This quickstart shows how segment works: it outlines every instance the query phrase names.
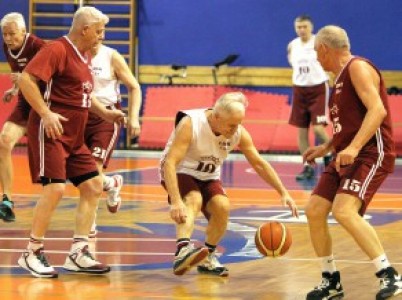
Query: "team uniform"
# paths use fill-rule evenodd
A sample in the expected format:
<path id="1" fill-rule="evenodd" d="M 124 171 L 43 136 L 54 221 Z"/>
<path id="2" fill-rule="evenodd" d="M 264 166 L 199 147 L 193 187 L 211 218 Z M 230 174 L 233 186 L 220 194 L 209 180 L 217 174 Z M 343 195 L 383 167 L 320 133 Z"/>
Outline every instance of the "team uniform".
<path id="1" fill-rule="evenodd" d="M 43 182 L 64 182 L 68 178 L 76 185 L 99 174 L 97 168 L 90 152 L 84 142 L 84 131 L 88 116 L 88 108 L 91 104 L 90 100 L 93 84 L 89 58 L 78 51 L 66 35 L 44 46 L 26 67 L 25 71 L 47 84 L 44 94 L 44 98 L 50 110 L 67 118 L 67 122 L 62 122 L 64 133 L 57 139 L 53 140 L 46 136 L 40 116 L 32 109 L 28 123 L 29 157 L 32 180 L 38 182 L 38 174 Z"/>
<path id="2" fill-rule="evenodd" d="M 374 135 L 363 147 L 360 151 L 353 164 L 342 167 L 339 173 L 335 170 L 335 161 L 334 159 L 321 176 L 320 180 L 313 193 L 332 201 L 338 193 L 344 193 L 353 195 L 362 200 L 362 206 L 359 212 L 363 216 L 371 199 L 389 173 L 393 172 L 396 154 L 395 153 L 395 147 L 392 137 L 392 132 L 391 119 L 387 96 L 386 88 L 381 75 L 377 68 L 370 62 L 362 58 L 357 57 L 353 57 L 347 64 L 336 79 L 329 103 L 330 117 L 333 124 L 333 138 L 332 142 L 336 154 L 343 150 L 350 144 L 360 128 L 367 110 L 355 90 L 350 77 L 349 67 L 353 60 L 363 60 L 370 64 L 377 72 L 380 77 L 380 96 L 387 113 L 387 115 Z"/>
<path id="3" fill-rule="evenodd" d="M 317 125 L 321 124 L 326 126 L 327 122 L 327 109 L 329 91 L 327 75 L 317 60 L 317 54 L 314 48 L 315 35 L 313 35 L 308 42 L 304 43 L 300 37 L 293 40 L 289 43 L 290 56 L 290 60 L 293 70 L 292 78 L 293 86 L 293 101 L 289 124 L 293 125 L 300 128 L 308 128 L 310 124 Z"/>
<path id="4" fill-rule="evenodd" d="M 221 165 L 228 155 L 239 143 L 241 134 L 241 127 L 229 140 L 222 135 L 216 136 L 212 131 L 205 114 L 206 109 L 197 109 L 193 110 L 181 111 L 176 115 L 176 127 L 184 116 L 190 116 L 192 124 L 192 140 L 187 152 L 182 160 L 177 167 L 178 184 L 181 196 L 182 198 L 192 190 L 200 191 L 203 199 L 203 212 L 208 219 L 208 214 L 206 214 L 205 207 L 206 203 L 215 195 L 225 195 L 220 179 L 221 171 Z M 175 136 L 175 131 L 173 131 L 164 150 L 160 163 L 160 179 L 164 187 L 164 181 L 163 166 L 165 158 L 169 150 Z"/>
<path id="5" fill-rule="evenodd" d="M 41 48 L 45 43 L 43 40 L 30 33 L 26 33 L 24 42 L 19 50 L 10 50 L 4 42 L 3 45 L 3 50 L 6 57 L 8 63 L 13 73 L 21 73 L 27 65 Z M 18 101 L 13 111 L 10 115 L 7 121 L 18 125 L 24 127 L 26 126 L 31 108 L 27 101 L 25 99 L 19 90 L 18 97 Z"/>
<path id="6" fill-rule="evenodd" d="M 120 83 L 113 72 L 112 63 L 112 55 L 116 50 L 106 46 L 101 45 L 97 54 L 92 59 L 92 72 L 94 83 L 93 95 L 108 109 L 120 109 L 121 107 L 120 103 L 121 99 L 120 92 Z M 91 112 L 89 112 L 88 122 L 85 131 L 85 141 L 92 154 L 96 160 L 102 161 L 104 168 L 107 168 L 111 155 L 116 144 L 120 133 L 121 127 L 119 123 L 110 123 L 104 120 L 97 115 Z"/>

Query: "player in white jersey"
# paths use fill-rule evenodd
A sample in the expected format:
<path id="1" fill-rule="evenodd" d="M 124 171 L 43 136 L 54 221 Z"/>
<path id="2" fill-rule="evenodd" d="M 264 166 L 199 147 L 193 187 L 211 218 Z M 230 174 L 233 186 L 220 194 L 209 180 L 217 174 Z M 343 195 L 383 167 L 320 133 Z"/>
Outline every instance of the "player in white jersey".
<path id="1" fill-rule="evenodd" d="M 303 154 L 309 146 L 309 128 L 312 124 L 316 140 L 317 139 L 321 144 L 329 140 L 325 128 L 327 122 L 327 106 L 329 94 L 328 81 L 328 77 L 317 59 L 317 54 L 314 48 L 313 22 L 309 16 L 303 15 L 296 18 L 295 23 L 295 30 L 298 37 L 290 42 L 288 46 L 288 60 L 293 70 L 292 80 L 293 84 L 293 93 L 292 108 L 289 123 L 299 128 L 298 133 L 298 144 L 300 153 Z M 314 168 L 306 164 L 303 171 L 296 176 L 296 180 L 310 179 L 314 177 Z M 329 164 L 329 157 L 324 157 L 325 164 Z"/>
<path id="2" fill-rule="evenodd" d="M 100 43 L 95 46 L 92 50 L 92 71 L 94 82 L 94 88 L 93 95 L 104 105 L 109 109 L 121 109 L 120 81 L 126 86 L 128 91 L 128 103 L 127 132 L 130 137 L 138 136 L 140 132 L 139 113 L 142 100 L 140 87 L 122 55 L 115 50 Z M 103 173 L 103 169 L 106 169 L 112 153 L 118 139 L 120 131 L 120 123 L 110 124 L 95 114 L 90 112 L 85 132 L 85 141 L 97 163 L 99 172 L 103 177 L 103 188 L 107 193 L 107 207 L 110 212 L 116 213 L 120 207 L 121 203 L 120 191 L 123 184 L 123 177 L 120 175 L 107 176 Z M 93 237 L 96 233 L 96 225 L 94 224 L 91 231 Z"/>
<path id="3" fill-rule="evenodd" d="M 176 127 L 169 139 L 161 159 L 160 169 L 161 183 L 167 191 L 170 205 L 170 215 L 176 224 L 177 249 L 173 265 L 173 271 L 175 275 L 182 275 L 192 267 L 198 265 L 198 272 L 223 276 L 228 276 L 228 269 L 219 263 L 216 256 L 216 247 L 225 234 L 228 222 L 229 212 L 229 200 L 223 189 L 220 179 L 221 166 L 231 150 L 238 147 L 261 178 L 275 189 L 281 196 L 282 204 L 289 206 L 294 216 L 298 216 L 297 207 L 275 171 L 259 154 L 253 143 L 251 136 L 241 124 L 244 118 L 247 104 L 247 99 L 241 92 L 226 93 L 218 99 L 213 108 L 199 109 L 179 112 L 176 117 Z M 206 231 L 205 246 L 196 248 L 189 242 L 194 228 L 194 220 L 201 210 L 208 221 Z"/>

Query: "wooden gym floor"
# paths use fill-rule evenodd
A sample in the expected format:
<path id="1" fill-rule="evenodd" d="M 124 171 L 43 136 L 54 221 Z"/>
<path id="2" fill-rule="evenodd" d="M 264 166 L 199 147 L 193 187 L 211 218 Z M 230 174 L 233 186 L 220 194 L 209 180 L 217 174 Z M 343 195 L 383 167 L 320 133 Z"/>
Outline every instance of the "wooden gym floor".
<path id="1" fill-rule="evenodd" d="M 77 202 L 77 193 L 72 186 L 68 186 L 67 192 L 54 215 L 45 244 L 48 260 L 61 271 L 58 279 L 42 279 L 34 278 L 15 264 L 27 243 L 33 208 L 42 187 L 30 184 L 26 154 L 17 152 L 14 156 L 15 174 L 14 200 L 16 204 L 17 222 L 9 224 L 0 222 L 0 300 L 11 300 L 112 299 L 116 300 L 141 299 L 219 300 L 224 299 L 288 300 L 305 299 L 305 294 L 320 281 L 320 263 L 316 260 L 310 243 L 308 230 L 303 210 L 314 182 L 297 183 L 293 177 L 301 170 L 301 164 L 291 157 L 268 157 L 299 205 L 301 216 L 299 220 L 291 217 L 288 210 L 278 205 L 279 199 L 273 190 L 265 185 L 242 158 L 235 154 L 224 166 L 223 180 L 232 204 L 230 223 L 227 233 L 219 248 L 221 262 L 231 270 L 228 278 L 200 275 L 194 270 L 181 277 L 173 276 L 171 267 L 175 243 L 175 232 L 173 224 L 169 217 L 165 191 L 159 186 L 157 169 L 159 153 L 120 153 L 120 158 L 114 158 L 108 172 L 122 174 L 126 182 L 122 190 L 123 204 L 121 209 L 115 216 L 107 211 L 104 199 L 100 203 L 97 219 L 99 234 L 90 242 L 94 252 L 101 261 L 112 265 L 112 272 L 104 276 L 96 276 L 69 274 L 60 268 L 70 247 L 75 206 Z M 375 198 L 366 217 L 375 226 L 390 259 L 398 270 L 402 271 L 400 240 L 402 225 L 402 208 L 401 193 L 402 167 L 398 165 L 395 173 L 391 175 Z M 378 287 L 374 267 L 357 247 L 351 237 L 331 219 L 335 254 L 346 294 L 345 299 L 358 300 L 374 299 Z M 257 252 L 254 245 L 254 234 L 257 227 L 268 220 L 278 220 L 287 224 L 292 232 L 293 243 L 288 253 L 282 258 L 262 258 Z M 197 221 L 193 238 L 196 244 L 203 243 L 205 220 L 200 216 Z M 321 172 L 322 166 L 317 165 L 317 172 Z"/>

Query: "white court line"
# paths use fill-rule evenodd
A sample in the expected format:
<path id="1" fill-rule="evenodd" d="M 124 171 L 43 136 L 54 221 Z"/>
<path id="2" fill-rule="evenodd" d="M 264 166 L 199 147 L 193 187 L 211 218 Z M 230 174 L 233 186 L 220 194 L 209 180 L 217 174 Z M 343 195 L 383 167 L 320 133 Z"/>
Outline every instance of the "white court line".
<path id="1" fill-rule="evenodd" d="M 136 264 L 109 264 L 108 262 L 108 266 L 116 266 L 120 267 L 127 266 L 135 266 L 144 265 L 144 263 Z M 10 265 L 0 264 L 0 268 L 22 268 L 18 265 Z M 51 265 L 54 267 L 60 268 L 64 267 L 64 265 Z"/>
<path id="2" fill-rule="evenodd" d="M 89 239 L 89 242 L 96 241 L 96 242 L 103 241 L 109 241 L 130 242 L 135 242 L 133 241 L 140 242 L 176 242 L 176 239 L 172 238 L 152 238 L 154 239 L 148 238 L 100 238 L 96 237 L 96 238 Z M 60 238 L 45 238 L 45 241 L 71 241 L 73 237 L 62 237 Z M 14 240 L 19 241 L 17 240 L 22 240 L 25 241 L 30 239 L 25 237 L 24 238 L 16 237 L 1 237 L 1 240 L 9 240 L 13 241 Z M 4 231 L 6 232 L 11 230 L 9 229 L 0 229 L 0 232 Z M 193 241 L 197 241 L 195 240 L 190 240 Z M 0 250 L 1 252 L 1 247 Z"/>
<path id="3" fill-rule="evenodd" d="M 115 254 L 113 255 L 134 256 L 174 256 L 173 252 L 166 253 L 156 252 L 124 252 L 116 251 L 118 252 L 104 251 L 91 251 L 91 253 L 99 255 L 108 255 Z M 0 249 L 0 253 L 21 253 L 25 251 L 25 249 Z M 71 251 L 50 250 L 45 249 L 45 253 L 58 254 L 69 254 L 70 252 Z"/>

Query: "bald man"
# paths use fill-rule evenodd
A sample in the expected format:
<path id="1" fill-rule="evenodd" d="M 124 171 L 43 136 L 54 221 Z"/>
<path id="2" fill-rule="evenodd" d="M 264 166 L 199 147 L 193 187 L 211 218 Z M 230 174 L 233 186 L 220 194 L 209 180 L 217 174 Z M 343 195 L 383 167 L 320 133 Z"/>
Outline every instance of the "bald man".
<path id="1" fill-rule="evenodd" d="M 91 99 L 93 82 L 88 51 L 104 37 L 105 26 L 108 22 L 108 17 L 94 7 L 82 7 L 76 11 L 69 34 L 44 46 L 26 67 L 18 82 L 20 88 L 32 108 L 28 124 L 29 159 L 32 181 L 43 184 L 43 191 L 34 211 L 30 240 L 27 248 L 18 260 L 18 264 L 36 277 L 52 278 L 58 276 L 56 270 L 48 263 L 44 253 L 44 238 L 53 212 L 63 195 L 67 178 L 78 188 L 80 195 L 76 212 L 75 227 L 72 245 L 63 268 L 69 271 L 79 273 L 102 274 L 109 272 L 111 267 L 101 263 L 93 257 L 88 248 L 88 237 L 102 189 L 102 181 L 91 153 L 84 142 L 84 132 L 87 121 L 89 109 L 111 122 L 117 121 L 125 115 L 118 110 L 108 110 L 95 99 Z"/>
<path id="2" fill-rule="evenodd" d="M 160 168 L 161 181 L 168 194 L 168 200 L 170 204 L 170 215 L 176 226 L 177 246 L 173 266 L 174 275 L 182 275 L 192 267 L 198 264 L 198 272 L 221 276 L 228 276 L 228 269 L 219 263 L 216 254 L 216 248 L 226 232 L 229 214 L 229 200 L 223 189 L 220 179 L 220 172 L 221 166 L 231 150 L 238 146 L 259 176 L 280 194 L 282 205 L 287 204 L 292 211 L 292 215 L 297 216 L 297 207 L 275 171 L 259 154 L 253 143 L 249 133 L 241 124 L 244 119 L 247 103 L 246 96 L 239 92 L 223 94 L 216 102 L 213 108 L 198 109 L 178 112 L 175 123 L 176 127 L 169 139 L 161 159 Z M 193 232 L 195 219 L 201 210 L 208 221 L 206 230 L 205 247 L 195 247 L 189 242 Z"/>
<path id="3" fill-rule="evenodd" d="M 338 222 L 354 239 L 363 252 L 369 257 L 376 269 L 376 275 L 380 280 L 380 289 L 376 296 L 376 300 L 387 299 L 402 292 L 402 280 L 388 260 L 374 228 L 362 218 L 374 195 L 386 178 L 394 169 L 395 156 L 394 143 L 392 136 L 392 125 L 385 85 L 381 73 L 368 59 L 351 55 L 349 39 L 344 29 L 336 26 L 326 26 L 317 33 L 315 43 L 318 59 L 325 70 L 333 73 L 336 79 L 329 102 L 330 117 L 333 124 L 333 136 L 331 140 L 319 146 L 309 148 L 303 155 L 305 161 L 309 163 L 331 151 L 335 152 L 335 158 L 325 170 L 313 192 L 305 210 L 310 230 L 311 239 L 315 252 L 322 262 L 322 283 L 306 295 L 308 300 L 325 299 L 342 299 L 344 294 L 340 279 L 340 274 L 335 265 L 330 234 L 327 221 L 330 211 Z"/>

